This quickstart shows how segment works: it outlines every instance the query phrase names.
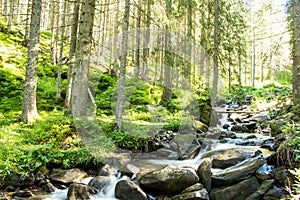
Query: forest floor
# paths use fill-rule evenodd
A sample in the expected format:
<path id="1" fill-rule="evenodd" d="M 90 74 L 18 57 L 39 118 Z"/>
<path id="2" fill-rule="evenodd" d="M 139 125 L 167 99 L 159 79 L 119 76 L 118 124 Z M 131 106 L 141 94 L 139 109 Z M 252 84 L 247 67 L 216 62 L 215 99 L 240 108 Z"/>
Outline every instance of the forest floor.
<path id="1" fill-rule="evenodd" d="M 0 26 L 4 27 L 0 32 L 0 113 L 0 182 L 8 179 L 12 174 L 17 173 L 25 177 L 39 168 L 46 168 L 50 166 L 58 166 L 62 168 L 71 168 L 75 166 L 88 166 L 101 164 L 82 143 L 71 116 L 64 107 L 63 100 L 55 98 L 56 94 L 56 82 L 57 66 L 51 63 L 49 50 L 51 37 L 50 32 L 41 32 L 41 51 L 39 57 L 39 62 L 37 98 L 37 106 L 41 119 L 32 124 L 26 124 L 20 121 L 22 106 L 22 86 L 24 81 L 27 50 L 23 43 L 23 30 L 17 27 L 11 31 L 5 30 L 5 25 L 0 20 Z M 129 80 L 128 88 L 135 84 L 136 89 L 130 101 L 131 106 L 125 116 L 130 122 L 127 127 L 128 132 L 136 132 L 137 134 L 129 134 L 124 131 L 119 133 L 114 127 L 111 97 L 116 87 L 116 78 L 107 74 L 103 73 L 99 79 L 97 90 L 98 94 L 96 100 L 98 107 L 97 114 L 102 128 L 112 140 L 115 145 L 130 149 L 142 150 L 144 142 L 148 141 L 148 136 L 160 129 L 177 131 L 180 127 L 188 127 L 193 124 L 193 120 L 182 108 L 185 91 L 174 91 L 174 97 L 165 105 L 159 106 L 159 99 L 162 93 L 162 86 L 139 83 L 137 88 L 135 79 Z M 261 88 L 241 87 L 233 88 L 231 93 L 226 94 L 222 98 L 240 103 L 249 95 L 255 96 L 255 101 L 249 106 L 250 111 L 261 110 L 269 110 L 274 116 L 273 131 L 286 135 L 288 139 L 283 148 L 287 147 L 290 152 L 297 152 L 293 155 L 294 161 L 299 161 L 300 143 L 299 137 L 300 131 L 299 106 L 293 106 L 290 101 L 291 95 L 291 87 L 279 86 L 270 84 Z M 199 104 L 200 110 L 196 114 L 202 113 L 200 120 L 203 124 L 209 124 L 211 107 L 209 91 L 197 88 L 193 102 Z M 67 67 L 63 66 L 63 72 L 62 93 L 65 94 Z M 191 110 L 197 110 L 192 107 L 186 106 Z M 280 111 L 274 108 L 281 107 Z M 285 122 L 279 125 L 278 121 Z M 145 127 L 150 130 L 145 132 Z"/>

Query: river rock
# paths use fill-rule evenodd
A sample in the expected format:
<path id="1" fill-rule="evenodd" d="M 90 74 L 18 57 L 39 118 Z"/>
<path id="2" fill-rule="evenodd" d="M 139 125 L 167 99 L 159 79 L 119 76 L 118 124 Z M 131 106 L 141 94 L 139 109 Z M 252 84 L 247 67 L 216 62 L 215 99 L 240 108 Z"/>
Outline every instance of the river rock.
<path id="1" fill-rule="evenodd" d="M 147 196 L 145 192 L 143 192 L 141 188 L 136 184 L 128 179 L 124 179 L 126 180 L 120 180 L 117 184 L 115 188 L 115 196 L 117 199 L 124 200 L 147 200 Z"/>
<path id="2" fill-rule="evenodd" d="M 260 186 L 258 180 L 254 177 L 252 177 L 252 178 L 244 180 L 234 185 L 227 187 L 217 188 L 213 188 L 210 194 L 211 199 L 214 200 L 233 200 L 231 199 L 238 200 L 244 200 L 249 196 L 255 192 L 257 191 L 257 190 Z"/>
<path id="3" fill-rule="evenodd" d="M 173 141 L 177 144 L 179 152 L 180 157 L 178 158 L 181 160 L 187 159 L 191 159 L 193 158 L 199 153 L 201 146 L 197 139 L 195 139 L 195 135 L 193 134 L 179 134 L 177 135 L 176 135 Z"/>
<path id="4" fill-rule="evenodd" d="M 275 180 L 282 185 L 288 185 L 287 180 L 288 182 L 289 173 L 286 167 L 282 166 L 275 168 L 274 171 L 275 176 Z"/>
<path id="5" fill-rule="evenodd" d="M 127 164 L 122 166 L 119 170 L 119 171 L 123 177 L 125 174 L 125 176 L 132 177 L 134 176 L 142 170 L 134 164 L 133 163 L 129 163 Z"/>
<path id="6" fill-rule="evenodd" d="M 211 163 L 209 159 L 205 159 L 200 165 L 197 170 L 197 174 L 201 183 L 203 184 L 207 191 L 210 191 L 211 189 L 211 179 L 212 175 L 211 168 Z"/>
<path id="7" fill-rule="evenodd" d="M 239 162 L 244 160 L 249 157 L 250 157 L 251 153 L 249 152 L 244 151 L 237 148 L 236 149 L 232 149 L 224 150 L 222 153 L 215 155 L 212 156 L 213 160 L 212 161 L 212 166 L 215 168 L 219 168 L 224 169 L 235 165 Z"/>
<path id="8" fill-rule="evenodd" d="M 248 197 L 247 196 L 246 200 L 257 200 L 262 199 L 265 194 L 271 189 L 275 181 L 276 180 L 266 180 L 266 182 L 265 180 L 259 188 L 258 188 L 256 192 L 252 194 Z"/>
<path id="9" fill-rule="evenodd" d="M 243 126 L 239 125 L 235 125 L 231 127 L 231 131 L 238 132 L 243 132 Z"/>
<path id="10" fill-rule="evenodd" d="M 257 170 L 256 169 L 255 176 L 259 179 L 257 180 L 263 181 L 268 180 L 274 178 L 274 172 L 273 174 L 274 166 L 270 165 L 269 165 L 266 163 Z"/>
<path id="11" fill-rule="evenodd" d="M 45 192 L 50 193 L 55 191 L 56 189 L 56 188 L 50 181 L 48 182 L 42 186 L 42 190 Z"/>
<path id="12" fill-rule="evenodd" d="M 206 189 L 204 187 L 203 189 L 196 191 L 180 194 L 175 196 L 170 199 L 172 200 L 209 200 L 209 195 Z"/>
<path id="13" fill-rule="evenodd" d="M 29 198 L 34 196 L 33 193 L 27 190 L 19 190 L 15 192 L 12 192 L 14 193 L 10 196 L 12 196 L 12 199 L 29 199 Z M 7 199 L 9 199 L 8 197 Z"/>
<path id="14" fill-rule="evenodd" d="M 91 195 L 96 194 L 98 191 L 94 188 L 90 186 L 84 184 L 76 183 L 72 183 L 69 188 L 68 191 L 67 196 L 67 200 L 86 200 L 91 199 Z"/>
<path id="15" fill-rule="evenodd" d="M 246 179 L 250 178 L 253 173 L 260 167 L 265 163 L 265 160 L 259 156 L 258 157 L 252 158 L 235 166 L 235 167 L 227 169 L 217 173 L 212 174 L 212 185 L 216 187 L 218 187 L 226 185 L 230 185 Z"/>
<path id="16" fill-rule="evenodd" d="M 269 139 L 264 140 L 261 146 L 261 148 L 265 148 L 271 150 L 269 151 L 274 151 L 275 149 L 274 148 L 275 140 L 273 138 L 269 138 Z"/>
<path id="17" fill-rule="evenodd" d="M 220 138 L 220 137 L 222 133 L 222 132 L 219 128 L 213 127 L 209 127 L 209 129 L 206 133 L 204 137 L 207 139 L 216 139 Z"/>
<path id="18" fill-rule="evenodd" d="M 207 191 L 203 186 L 202 184 L 198 183 L 195 184 L 187 188 L 178 195 L 172 197 L 171 200 L 209 200 L 209 195 Z"/>
<path id="19" fill-rule="evenodd" d="M 194 123 L 194 127 L 196 131 L 200 133 L 205 132 L 208 130 L 208 126 L 205 124 L 199 121 L 195 120 Z"/>
<path id="20" fill-rule="evenodd" d="M 111 182 L 110 181 L 109 177 L 103 176 L 96 176 L 98 177 L 93 177 L 91 181 L 87 184 L 90 186 L 95 188 L 100 191 L 107 185 Z"/>
<path id="21" fill-rule="evenodd" d="M 158 194 L 175 195 L 181 193 L 184 189 L 198 182 L 200 180 L 199 179 L 194 169 L 190 168 L 182 167 L 176 167 L 169 165 L 168 165 L 162 169 L 155 171 L 153 171 L 149 173 L 142 176 L 139 181 L 142 189 L 151 194 L 155 194 L 160 193 Z"/>
<path id="22" fill-rule="evenodd" d="M 249 130 L 249 132 L 253 133 L 254 131 L 257 127 L 257 123 L 255 122 L 250 122 L 243 125 Z"/>
<path id="23" fill-rule="evenodd" d="M 6 188 L 8 186 L 12 186 L 10 187 L 22 189 L 27 188 L 33 186 L 35 181 L 34 180 L 34 176 L 32 175 L 27 176 L 23 177 L 19 174 L 13 172 L 6 178 L 4 182 L 1 186 L 2 188 Z"/>
<path id="24" fill-rule="evenodd" d="M 272 188 L 267 192 L 263 198 L 263 200 L 271 200 L 286 199 L 290 199 L 288 198 L 282 198 L 283 196 L 288 195 L 287 191 L 286 191 L 282 188 L 281 187 L 273 186 L 273 188 Z"/>
<path id="25" fill-rule="evenodd" d="M 264 123 L 268 123 L 271 119 L 269 113 L 267 112 L 263 112 L 252 116 L 252 117 L 248 120 L 256 122 L 260 124 Z"/>
<path id="26" fill-rule="evenodd" d="M 87 177 L 88 175 L 86 172 L 76 168 L 68 170 L 58 169 L 54 169 L 51 171 L 49 176 L 51 181 L 53 182 L 57 182 L 65 184 L 77 183 L 81 181 L 83 179 Z"/>

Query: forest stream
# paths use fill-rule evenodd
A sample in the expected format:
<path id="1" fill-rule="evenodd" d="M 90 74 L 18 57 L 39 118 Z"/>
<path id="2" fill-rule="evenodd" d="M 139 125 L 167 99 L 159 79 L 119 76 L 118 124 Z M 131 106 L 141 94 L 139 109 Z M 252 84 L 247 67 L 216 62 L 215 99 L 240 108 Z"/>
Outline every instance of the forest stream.
<path id="1" fill-rule="evenodd" d="M 280 199 L 281 196 L 286 194 L 283 184 L 286 178 L 286 174 L 285 170 L 279 166 L 275 166 L 271 155 L 276 145 L 274 138 L 270 137 L 270 131 L 268 127 L 270 117 L 268 112 L 263 112 L 255 113 L 244 111 L 240 107 L 236 109 L 223 106 L 215 109 L 219 117 L 219 122 L 216 127 L 212 127 L 205 133 L 182 134 L 178 133 L 172 141 L 165 145 L 164 155 L 170 158 L 154 158 L 155 156 L 147 155 L 131 156 L 131 160 L 125 162 L 120 166 L 108 166 L 110 174 L 92 177 L 86 177 L 64 189 L 57 189 L 49 195 L 43 196 L 43 199 L 51 200 L 76 199 L 83 199 L 87 197 L 91 199 L 105 199 L 109 200 L 118 199 L 129 199 L 134 200 L 149 199 L 153 200 L 168 199 L 211 199 L 215 200 L 246 199 Z M 186 154 L 185 159 L 175 160 L 173 155 L 177 153 L 171 148 L 174 141 L 181 150 L 181 154 Z M 191 143 L 181 143 L 179 138 L 183 135 L 195 136 Z M 71 177 L 76 173 L 79 177 L 82 172 L 73 170 L 74 174 L 69 171 Z"/>

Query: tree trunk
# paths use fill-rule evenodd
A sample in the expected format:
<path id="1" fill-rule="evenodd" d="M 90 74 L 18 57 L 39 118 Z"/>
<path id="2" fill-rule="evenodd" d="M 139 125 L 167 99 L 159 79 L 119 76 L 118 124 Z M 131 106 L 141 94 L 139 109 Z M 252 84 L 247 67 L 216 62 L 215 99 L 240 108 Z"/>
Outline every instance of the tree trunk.
<path id="1" fill-rule="evenodd" d="M 113 44 L 114 56 L 113 55 L 114 59 L 114 62 L 112 74 L 113 74 L 117 75 L 118 73 L 119 65 L 118 61 L 119 53 L 118 45 L 118 41 L 115 37 Z M 114 35 L 112 36 L 117 37 L 119 24 L 119 0 L 116 0 L 115 4 L 117 9 L 114 21 Z"/>
<path id="2" fill-rule="evenodd" d="M 74 73 L 75 56 L 77 40 L 78 23 L 79 15 L 79 9 L 80 7 L 79 0 L 75 1 L 74 10 L 71 35 L 70 48 L 69 55 L 68 74 L 68 80 L 66 94 L 65 105 L 70 111 L 71 109 L 71 98 L 72 88 Z"/>
<path id="3" fill-rule="evenodd" d="M 26 68 L 26 74 L 24 86 L 24 90 L 22 104 L 22 111 L 21 120 L 27 123 L 31 123 L 32 122 L 39 117 L 37 110 L 36 103 L 37 76 L 38 64 L 39 39 L 40 33 L 40 28 L 41 6 L 41 0 L 33 0 L 32 6 L 32 10 L 30 28 L 30 38 L 28 50 L 28 54 Z"/>
<path id="4" fill-rule="evenodd" d="M 63 12 L 61 18 L 61 29 L 60 35 L 59 56 L 58 68 L 57 81 L 57 98 L 60 99 L 61 99 L 61 80 L 62 66 L 63 54 L 64 40 L 65 28 L 66 10 L 66 1 L 64 1 L 63 8 Z"/>
<path id="5" fill-rule="evenodd" d="M 239 65 L 238 72 L 238 83 L 241 88 L 242 84 L 242 55 L 241 48 L 241 44 L 239 41 L 238 46 L 238 61 Z"/>
<path id="6" fill-rule="evenodd" d="M 27 46 L 29 41 L 29 33 L 30 25 L 29 27 L 30 23 L 30 10 L 31 12 L 30 8 L 31 10 L 30 4 L 30 0 L 28 0 L 27 3 L 26 15 L 25 28 L 24 43 L 25 46 Z"/>
<path id="7" fill-rule="evenodd" d="M 219 50 L 219 13 L 219 9 L 218 0 L 214 0 L 214 11 L 215 9 L 214 18 L 214 51 L 213 60 L 214 64 L 213 71 L 213 84 L 211 98 L 211 102 L 212 106 L 214 106 L 216 102 L 217 93 L 218 87 L 218 74 L 219 76 L 218 68 Z"/>
<path id="8" fill-rule="evenodd" d="M 136 33 L 135 50 L 135 56 L 134 65 L 135 63 L 134 72 L 135 76 L 138 77 L 140 72 L 140 34 L 141 16 L 141 0 L 137 0 L 137 9 L 136 26 Z"/>
<path id="9" fill-rule="evenodd" d="M 193 27 L 192 12 L 193 12 L 192 5 L 192 1 L 188 1 L 187 6 L 187 34 L 188 38 L 187 43 L 187 57 L 188 55 L 187 61 L 188 59 L 186 69 L 184 70 L 185 72 L 185 77 L 187 80 L 187 86 L 190 86 L 191 82 L 191 72 L 192 64 L 191 66 L 192 59 L 191 61 L 192 55 L 191 57 L 192 51 L 192 31 Z"/>
<path id="10" fill-rule="evenodd" d="M 300 99 L 300 52 L 300 1 L 298 0 L 294 0 L 292 4 L 293 26 L 293 53 L 292 51 L 293 59 L 293 99 L 295 104 L 299 103 Z"/>
<path id="11" fill-rule="evenodd" d="M 256 41 L 255 32 L 255 26 L 254 22 L 255 24 L 254 15 L 254 11 L 252 11 L 252 27 L 253 25 L 252 30 L 252 85 L 254 88 L 255 84 L 256 68 L 256 51 L 255 44 L 256 46 L 255 39 Z M 252 9 L 254 9 L 253 7 Z"/>
<path id="12" fill-rule="evenodd" d="M 95 114 L 94 100 L 90 92 L 88 84 L 90 59 L 92 40 L 93 27 L 95 8 L 95 0 L 85 0 L 81 5 L 81 12 L 79 28 L 78 41 L 78 45 L 76 49 L 76 59 L 74 69 L 74 73 L 75 71 L 72 89 L 72 113 L 75 118 L 79 117 L 88 116 Z"/>
<path id="13" fill-rule="evenodd" d="M 4 0 L 3 13 L 4 17 L 4 21 L 7 22 L 8 8 L 8 0 Z"/>
<path id="14" fill-rule="evenodd" d="M 10 2 L 9 7 L 10 5 L 9 9 L 10 7 L 9 12 L 8 27 L 9 32 L 11 29 L 12 23 L 14 16 L 15 5 L 14 2 L 15 4 L 14 0 L 10 0 Z"/>
<path id="15" fill-rule="evenodd" d="M 147 5 L 146 20 L 145 25 L 147 29 L 145 33 L 145 36 L 143 46 L 143 52 L 142 65 L 143 69 L 142 74 L 142 79 L 146 82 L 148 82 L 148 77 L 149 59 L 149 50 L 148 46 L 150 37 L 150 32 L 151 14 L 151 0 L 149 0 L 147 1 Z"/>
<path id="16" fill-rule="evenodd" d="M 165 48 L 164 67 L 164 85 L 163 92 L 161 100 L 161 104 L 163 104 L 171 99 L 172 94 L 172 90 L 171 73 L 171 69 L 173 61 L 173 58 L 170 52 L 169 53 L 171 43 L 170 32 L 169 28 L 166 25 L 165 36 Z"/>
<path id="17" fill-rule="evenodd" d="M 130 5 L 130 0 L 125 0 L 125 8 L 123 22 L 122 42 L 121 62 L 120 69 L 120 78 L 117 91 L 118 91 L 117 103 L 115 120 L 119 130 L 121 130 L 122 126 L 122 119 L 123 107 L 125 95 L 124 93 L 126 69 L 127 56 L 128 38 L 129 19 Z"/>
<path id="18" fill-rule="evenodd" d="M 56 52 L 57 48 L 56 50 L 55 32 L 55 27 L 57 27 L 56 21 L 57 23 L 56 16 L 58 19 L 58 16 L 56 14 L 57 4 L 56 6 L 56 1 L 52 0 L 51 3 L 51 13 L 52 11 L 51 16 L 51 60 L 53 64 L 56 64 L 57 63 L 56 56 L 57 53 Z"/>

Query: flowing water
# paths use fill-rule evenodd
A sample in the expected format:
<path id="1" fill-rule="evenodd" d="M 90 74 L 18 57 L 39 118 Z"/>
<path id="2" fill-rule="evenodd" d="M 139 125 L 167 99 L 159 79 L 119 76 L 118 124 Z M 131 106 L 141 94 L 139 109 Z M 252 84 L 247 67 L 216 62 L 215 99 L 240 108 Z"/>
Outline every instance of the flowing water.
<path id="1" fill-rule="evenodd" d="M 237 143 L 245 141 L 249 135 L 256 135 L 250 141 L 258 143 L 271 137 L 256 133 L 236 133 L 237 139 L 227 139 L 226 143 L 222 143 L 218 140 L 209 139 L 204 141 L 207 147 L 201 149 L 199 153 L 194 159 L 186 160 L 179 160 L 157 159 L 153 159 L 139 160 L 136 162 L 134 162 L 135 166 L 139 167 L 143 172 L 152 171 L 156 168 L 159 168 L 169 164 L 176 166 L 187 166 L 192 167 L 196 169 L 202 163 L 204 154 L 208 153 L 209 151 L 216 150 L 224 150 L 228 149 L 239 148 L 253 153 L 258 150 L 260 150 L 265 158 L 271 154 L 270 150 L 263 149 L 258 146 L 245 146 L 237 145 Z M 110 182 L 96 195 L 92 196 L 92 200 L 116 200 L 115 195 L 115 187 L 118 181 L 124 178 L 119 175 L 121 174 L 113 174 L 109 176 Z M 57 190 L 48 196 L 45 200 L 63 200 L 67 198 L 67 189 L 63 190 Z M 223 125 L 228 122 L 228 114 L 222 113 L 220 116 L 218 127 L 219 129 L 225 131 L 229 131 L 224 129 L 223 130 Z M 272 167 L 265 164 L 259 169 L 268 173 L 272 171 Z M 82 183 L 88 184 L 92 177 L 90 177 L 83 180 Z M 221 169 L 211 169 L 215 172 Z M 216 110 L 225 109 L 227 108 L 219 108 Z M 249 141 L 249 139 L 246 140 Z"/>

